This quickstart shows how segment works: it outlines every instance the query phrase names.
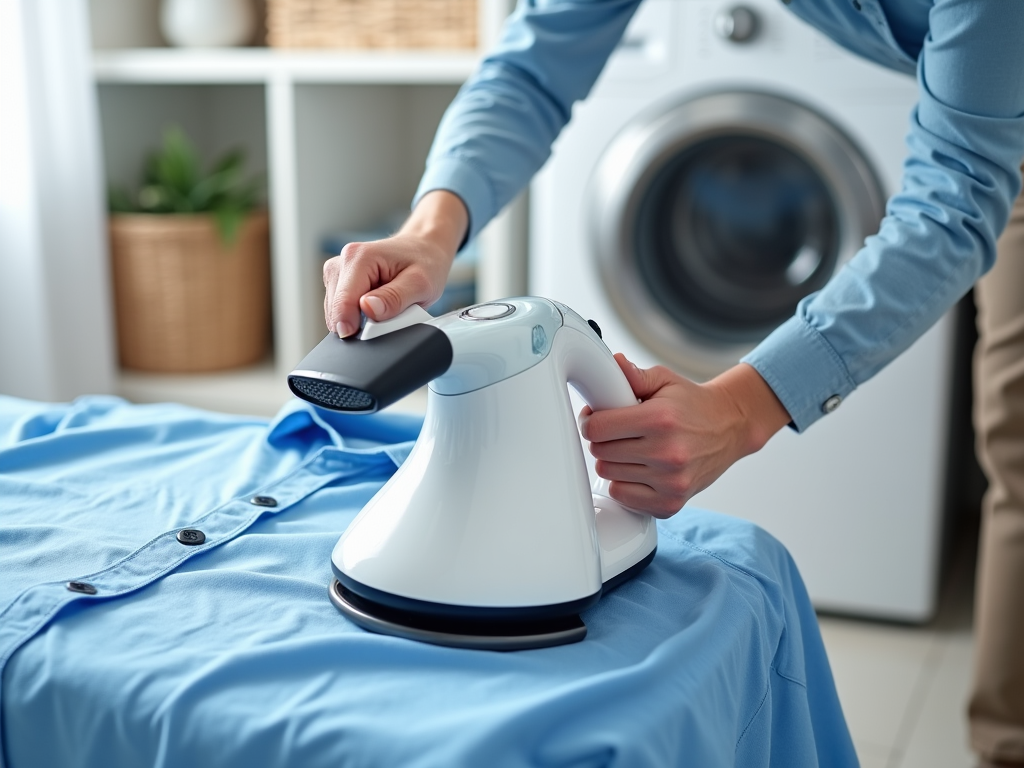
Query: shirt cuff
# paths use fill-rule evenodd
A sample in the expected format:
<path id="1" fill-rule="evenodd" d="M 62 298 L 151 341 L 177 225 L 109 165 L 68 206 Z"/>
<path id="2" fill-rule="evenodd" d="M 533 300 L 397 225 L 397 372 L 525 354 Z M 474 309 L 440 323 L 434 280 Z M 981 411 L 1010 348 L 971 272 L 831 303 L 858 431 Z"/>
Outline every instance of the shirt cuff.
<path id="1" fill-rule="evenodd" d="M 825 338 L 800 317 L 794 316 L 780 326 L 741 361 L 754 367 L 772 389 L 792 418 L 790 426 L 801 433 L 821 417 L 835 410 L 845 397 L 855 389 L 856 385 L 842 360 Z"/>
<path id="2" fill-rule="evenodd" d="M 465 160 L 455 157 L 444 157 L 431 162 L 423 175 L 412 204 L 413 209 L 426 193 L 436 190 L 445 190 L 458 195 L 465 205 L 469 216 L 469 225 L 466 237 L 461 245 L 460 249 L 473 239 L 487 222 L 497 214 L 494 192 L 486 176 Z"/>

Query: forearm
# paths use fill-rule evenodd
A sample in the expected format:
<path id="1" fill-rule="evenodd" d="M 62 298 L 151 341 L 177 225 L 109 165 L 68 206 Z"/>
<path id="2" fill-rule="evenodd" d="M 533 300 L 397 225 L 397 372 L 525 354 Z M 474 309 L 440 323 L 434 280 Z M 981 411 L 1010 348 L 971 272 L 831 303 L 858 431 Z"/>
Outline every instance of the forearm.
<path id="1" fill-rule="evenodd" d="M 1024 150 L 1024 51 L 1024 3 L 974 4 L 941 0 L 930 15 L 930 32 L 921 54 L 918 76 L 919 104 L 912 114 L 902 189 L 890 199 L 879 233 L 819 292 L 802 301 L 795 315 L 744 359 L 758 370 L 784 403 L 797 429 L 804 430 L 904 351 L 962 297 L 995 260 L 995 243 L 1006 222 L 1010 206 L 1021 188 L 1019 167 Z"/>
<path id="2" fill-rule="evenodd" d="M 469 238 L 474 237 L 527 183 L 548 158 L 551 145 L 571 116 L 573 104 L 588 94 L 634 12 L 640 0 L 596 0 L 586 3 L 553 1 L 540 4 L 522 3 L 506 24 L 500 40 L 456 97 L 444 116 L 431 149 L 426 170 L 415 199 L 437 188 L 457 192 L 469 210 Z"/>
<path id="3" fill-rule="evenodd" d="M 466 237 L 469 218 L 466 206 L 458 195 L 446 190 L 434 190 L 423 196 L 418 202 L 409 217 L 401 228 L 399 234 L 417 237 L 428 241 L 453 258 Z"/>
<path id="4" fill-rule="evenodd" d="M 751 365 L 740 363 L 708 382 L 705 386 L 723 395 L 724 399 L 732 403 L 735 419 L 734 432 L 737 436 L 737 452 L 741 455 L 748 455 L 761 449 L 773 435 L 790 423 L 791 417 L 772 389 Z"/>

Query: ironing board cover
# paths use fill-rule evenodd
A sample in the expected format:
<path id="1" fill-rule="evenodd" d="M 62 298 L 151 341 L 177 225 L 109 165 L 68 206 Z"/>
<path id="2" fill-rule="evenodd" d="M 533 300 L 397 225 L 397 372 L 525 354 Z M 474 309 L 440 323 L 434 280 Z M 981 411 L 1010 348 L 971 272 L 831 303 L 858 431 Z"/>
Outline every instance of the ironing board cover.
<path id="1" fill-rule="evenodd" d="M 857 764 L 811 606 L 794 563 L 780 543 L 750 523 L 689 508 L 659 526 L 660 546 L 652 566 L 583 615 L 590 632 L 582 644 L 504 654 L 443 648 L 365 632 L 345 620 L 327 599 L 331 549 L 349 521 L 406 456 L 422 420 L 407 415 L 347 416 L 319 411 L 295 401 L 272 422 L 166 405 L 136 406 L 115 398 L 96 397 L 58 406 L 0 397 L 0 638 L 2 765 L 11 768 L 47 766 L 304 766 L 852 766 Z M 205 544 L 181 544 L 175 534 L 186 526 L 204 532 Z"/>

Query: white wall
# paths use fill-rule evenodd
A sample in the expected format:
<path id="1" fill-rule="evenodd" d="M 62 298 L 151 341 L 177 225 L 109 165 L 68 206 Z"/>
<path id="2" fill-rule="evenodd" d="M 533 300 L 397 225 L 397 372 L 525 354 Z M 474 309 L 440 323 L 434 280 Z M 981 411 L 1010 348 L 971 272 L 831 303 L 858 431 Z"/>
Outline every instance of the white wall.
<path id="1" fill-rule="evenodd" d="M 105 208 L 95 93 L 91 75 L 88 8 L 85 0 L 0 0 L 0 277 L 0 393 L 42 400 L 65 400 L 84 393 L 111 392 L 114 388 L 115 359 L 105 227 Z"/>

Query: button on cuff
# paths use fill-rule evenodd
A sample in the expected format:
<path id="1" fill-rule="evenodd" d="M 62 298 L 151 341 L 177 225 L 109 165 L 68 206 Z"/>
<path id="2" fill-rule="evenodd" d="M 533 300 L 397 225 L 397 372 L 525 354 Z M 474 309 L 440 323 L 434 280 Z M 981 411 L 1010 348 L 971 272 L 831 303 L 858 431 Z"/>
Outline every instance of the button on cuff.
<path id="1" fill-rule="evenodd" d="M 826 414 L 832 413 L 842 403 L 842 397 L 837 394 L 826 399 L 822 404 L 822 412 Z"/>
<path id="2" fill-rule="evenodd" d="M 800 317 L 792 317 L 778 328 L 741 361 L 756 369 L 776 394 L 792 419 L 792 426 L 800 433 L 825 415 L 824 402 L 833 397 L 845 398 L 857 387 L 843 361 L 823 336 Z"/>
<path id="3" fill-rule="evenodd" d="M 93 595 L 97 594 L 97 589 L 93 585 L 86 582 L 78 581 L 70 581 L 66 583 L 66 590 L 80 594 Z"/>

